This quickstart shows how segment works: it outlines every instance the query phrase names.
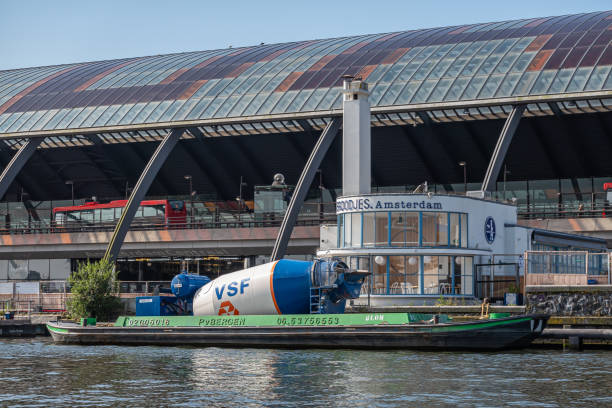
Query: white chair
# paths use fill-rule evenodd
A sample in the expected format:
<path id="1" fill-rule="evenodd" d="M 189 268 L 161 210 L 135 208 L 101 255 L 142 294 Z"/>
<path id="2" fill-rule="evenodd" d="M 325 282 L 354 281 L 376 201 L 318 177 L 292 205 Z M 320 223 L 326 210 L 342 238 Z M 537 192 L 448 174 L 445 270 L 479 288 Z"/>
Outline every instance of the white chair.
<path id="1" fill-rule="evenodd" d="M 413 294 L 415 293 L 414 290 L 415 287 L 411 284 L 402 282 L 401 284 L 402 288 L 402 293 L 407 294 Z"/>

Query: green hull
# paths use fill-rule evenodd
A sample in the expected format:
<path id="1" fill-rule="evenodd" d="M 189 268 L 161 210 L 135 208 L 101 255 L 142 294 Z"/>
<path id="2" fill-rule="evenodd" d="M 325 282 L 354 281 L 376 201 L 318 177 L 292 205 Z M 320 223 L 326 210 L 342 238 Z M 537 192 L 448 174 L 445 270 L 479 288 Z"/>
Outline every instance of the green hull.
<path id="1" fill-rule="evenodd" d="M 213 347 L 319 348 L 404 349 L 441 350 L 496 350 L 528 346 L 544 329 L 548 316 L 530 315 L 460 323 L 435 323 L 427 321 L 427 315 L 417 315 L 402 313 L 377 313 L 373 314 L 257 316 L 135 317 L 121 317 L 114 326 L 82 326 L 72 323 L 49 323 L 47 326 L 55 342 L 70 344 L 167 345 Z"/>

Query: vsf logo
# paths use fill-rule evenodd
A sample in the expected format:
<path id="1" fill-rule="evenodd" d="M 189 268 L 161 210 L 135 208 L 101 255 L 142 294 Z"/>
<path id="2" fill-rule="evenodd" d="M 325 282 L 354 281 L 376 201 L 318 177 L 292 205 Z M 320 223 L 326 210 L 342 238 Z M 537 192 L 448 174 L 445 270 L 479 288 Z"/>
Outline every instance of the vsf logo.
<path id="1" fill-rule="evenodd" d="M 224 291 L 227 295 L 227 296 L 232 297 L 239 293 L 243 295 L 245 288 L 249 286 L 248 282 L 250 281 L 250 278 L 245 278 L 240 281 L 233 281 L 227 284 L 227 292 L 225 292 L 226 286 L 226 284 L 224 284 L 219 287 L 215 287 L 215 293 L 219 301 L 223 297 Z"/>

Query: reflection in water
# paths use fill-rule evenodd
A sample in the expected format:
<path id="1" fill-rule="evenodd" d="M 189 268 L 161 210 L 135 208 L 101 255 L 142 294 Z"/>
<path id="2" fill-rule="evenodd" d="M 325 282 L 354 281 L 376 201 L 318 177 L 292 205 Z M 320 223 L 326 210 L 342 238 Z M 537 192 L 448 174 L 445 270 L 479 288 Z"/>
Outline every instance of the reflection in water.
<path id="1" fill-rule="evenodd" d="M 560 351 L 533 351 L 498 353 L 432 353 L 401 351 L 379 352 L 336 350 L 290 350 L 100 346 L 94 347 L 54 346 L 47 337 L 23 340 L 0 340 L 0 406 L 219 406 L 259 406 L 263 405 L 292 406 L 480 406 L 485 407 L 509 405 L 553 407 L 560 406 L 612 406 L 612 354 L 608 351 L 588 351 L 581 353 L 564 353 Z"/>

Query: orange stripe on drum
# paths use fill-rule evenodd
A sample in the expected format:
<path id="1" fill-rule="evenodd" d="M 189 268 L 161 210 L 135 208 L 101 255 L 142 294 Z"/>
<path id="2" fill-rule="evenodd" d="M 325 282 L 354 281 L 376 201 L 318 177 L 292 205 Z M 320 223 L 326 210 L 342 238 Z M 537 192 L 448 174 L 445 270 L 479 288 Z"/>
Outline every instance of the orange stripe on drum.
<path id="1" fill-rule="evenodd" d="M 270 275 L 270 291 L 273 302 L 274 305 L 276 310 L 279 315 L 282 314 L 277 304 L 274 293 L 273 278 L 274 274 L 274 270 L 279 261 L 276 261 L 273 266 Z"/>

